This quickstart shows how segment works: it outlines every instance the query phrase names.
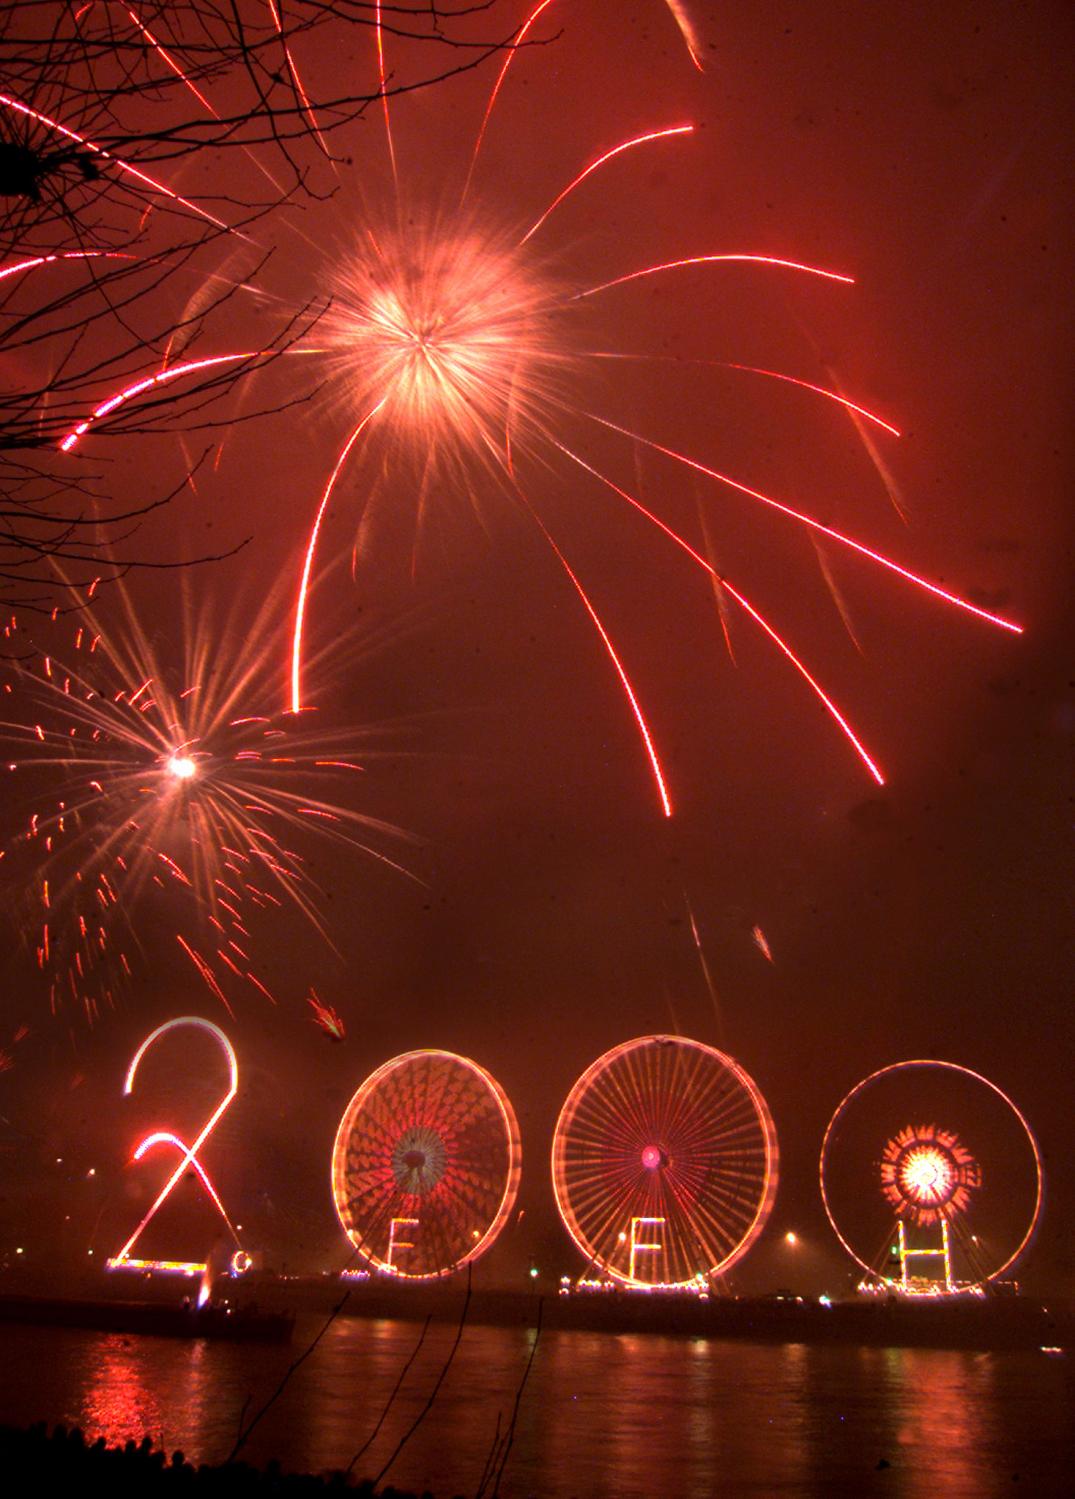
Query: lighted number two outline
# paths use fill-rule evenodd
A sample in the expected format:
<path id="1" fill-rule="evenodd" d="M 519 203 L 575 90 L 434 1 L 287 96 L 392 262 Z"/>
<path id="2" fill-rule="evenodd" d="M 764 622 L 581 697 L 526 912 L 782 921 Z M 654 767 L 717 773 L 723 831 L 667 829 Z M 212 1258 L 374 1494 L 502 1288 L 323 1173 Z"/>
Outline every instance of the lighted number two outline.
<path id="1" fill-rule="evenodd" d="M 188 1168 L 195 1170 L 225 1222 L 240 1254 L 242 1243 L 197 1155 L 235 1096 L 238 1088 L 238 1070 L 235 1052 L 225 1033 L 214 1023 L 199 1017 L 179 1017 L 161 1025 L 145 1039 L 135 1054 L 128 1070 L 123 1091 L 126 1096 L 132 1092 L 139 1064 L 150 1047 L 165 1034 L 181 1026 L 192 1026 L 206 1031 L 219 1042 L 227 1058 L 229 1073 L 229 1089 L 189 1148 L 174 1132 L 157 1131 L 144 1138 L 134 1152 L 133 1160 L 139 1161 L 150 1148 L 159 1144 L 173 1144 L 182 1155 L 179 1163 L 134 1232 L 117 1254 L 106 1262 L 109 1269 L 153 1269 L 191 1275 L 204 1275 L 208 1267 L 204 1262 L 135 1259 L 131 1257 L 132 1249 L 152 1219 L 174 1189 Z"/>

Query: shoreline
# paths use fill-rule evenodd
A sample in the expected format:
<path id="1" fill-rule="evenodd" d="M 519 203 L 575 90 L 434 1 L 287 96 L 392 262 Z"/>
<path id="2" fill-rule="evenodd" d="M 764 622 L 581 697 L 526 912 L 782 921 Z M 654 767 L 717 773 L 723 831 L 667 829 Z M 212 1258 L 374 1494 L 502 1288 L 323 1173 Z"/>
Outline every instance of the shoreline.
<path id="1" fill-rule="evenodd" d="M 1075 1348 L 1075 1310 L 1065 1304 L 1053 1307 L 1028 1297 L 915 1301 L 881 1297 L 824 1303 L 801 1298 L 724 1298 L 614 1290 L 541 1296 L 529 1291 L 473 1289 L 465 1318 L 471 1324 L 524 1330 L 535 1327 L 540 1303 L 544 1330 L 594 1332 L 615 1335 L 663 1335 L 762 1343 L 917 1347 L 977 1351 L 1036 1350 L 1063 1354 Z M 100 1296 L 84 1298 L 6 1294 L 0 1297 L 0 1321 L 54 1327 L 67 1326 L 145 1335 L 235 1338 L 286 1341 L 296 1316 L 326 1316 L 337 1307 L 340 1318 L 458 1321 L 466 1286 L 458 1279 L 427 1285 L 406 1285 L 380 1280 L 352 1284 L 325 1277 L 291 1281 L 263 1278 L 229 1284 L 229 1304 L 197 1312 L 181 1305 L 176 1283 L 157 1280 L 144 1287 L 153 1298 L 139 1301 Z"/>

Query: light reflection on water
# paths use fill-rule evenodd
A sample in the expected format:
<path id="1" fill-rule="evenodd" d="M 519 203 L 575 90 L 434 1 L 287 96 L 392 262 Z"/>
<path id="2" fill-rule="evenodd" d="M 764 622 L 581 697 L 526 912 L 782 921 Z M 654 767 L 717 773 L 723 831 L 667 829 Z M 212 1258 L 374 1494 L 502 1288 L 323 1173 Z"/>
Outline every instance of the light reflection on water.
<path id="1" fill-rule="evenodd" d="M 1029 1353 L 988 1354 L 923 1350 L 754 1345 L 642 1336 L 552 1332 L 543 1335 L 524 1398 L 501 1494 L 554 1496 L 755 1495 L 897 1496 L 902 1499 L 982 1499 L 995 1494 L 1069 1494 L 1075 1379 L 1071 1362 Z M 243 1404 L 256 1411 L 315 1328 L 300 1325 L 292 1350 L 18 1327 L 6 1329 L 0 1372 L 0 1415 L 7 1421 L 65 1420 L 116 1443 L 145 1433 L 195 1460 L 220 1461 L 231 1450 Z M 285 1467 L 318 1471 L 345 1466 L 366 1440 L 421 1330 L 408 1322 L 350 1320 L 335 1324 L 252 1437 L 244 1455 L 258 1463 L 277 1456 Z M 499 1415 L 506 1426 L 533 1335 L 523 1330 L 469 1327 L 432 1411 L 390 1472 L 391 1481 L 443 1496 L 476 1491 Z M 456 1329 L 440 1324 L 431 1329 L 384 1427 L 356 1471 L 376 1474 L 423 1405 L 447 1357 Z"/>

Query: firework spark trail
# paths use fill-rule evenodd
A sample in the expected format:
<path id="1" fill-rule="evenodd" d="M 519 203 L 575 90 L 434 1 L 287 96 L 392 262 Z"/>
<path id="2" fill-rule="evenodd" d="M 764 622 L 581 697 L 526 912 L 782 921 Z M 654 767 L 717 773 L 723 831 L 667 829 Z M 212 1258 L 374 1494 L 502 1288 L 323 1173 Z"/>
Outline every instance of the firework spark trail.
<path id="1" fill-rule="evenodd" d="M 275 0 L 266 0 L 281 43 L 290 78 L 317 139 L 326 156 L 331 159 L 331 154 L 319 126 L 314 109 L 303 84 L 284 35 L 282 20 Z"/>
<path id="2" fill-rule="evenodd" d="M 711 1003 L 719 1035 L 723 1036 L 724 1024 L 722 1009 L 718 993 L 704 949 L 692 905 L 684 888 L 684 900 L 688 914 L 694 944 Z"/>
<path id="3" fill-rule="evenodd" d="M 382 7 L 381 0 L 375 0 L 374 15 L 374 24 L 378 64 L 379 89 L 383 107 L 383 114 L 387 144 L 393 179 L 398 191 L 398 177 L 396 157 L 391 127 L 389 101 L 386 86 L 387 81 L 382 20 Z"/>
<path id="4" fill-rule="evenodd" d="M 133 25 L 146 40 L 151 48 L 157 52 L 163 62 L 210 114 L 219 121 L 220 116 L 207 98 L 188 77 L 181 66 L 159 40 L 155 37 L 136 12 L 127 6 L 123 6 Z"/>
<path id="5" fill-rule="evenodd" d="M 586 167 L 563 189 L 524 235 L 520 243 L 525 244 L 542 226 L 557 207 L 584 181 L 608 161 L 633 148 L 653 141 L 686 134 L 693 134 L 694 128 L 692 123 L 645 133 L 627 140 L 605 152 Z"/>
<path id="6" fill-rule="evenodd" d="M 778 380 L 819 395 L 843 407 L 853 417 L 857 415 L 877 425 L 896 437 L 902 436 L 901 430 L 879 415 L 835 390 L 786 373 L 731 361 L 689 358 L 677 355 L 660 355 L 602 350 L 588 351 L 586 357 L 605 360 L 650 363 L 665 363 L 681 366 L 698 366 L 750 373 Z M 875 451 L 871 448 L 871 456 L 875 458 Z"/>
<path id="7" fill-rule="evenodd" d="M 891 559 L 799 510 L 700 462 L 593 413 L 584 413 L 593 421 L 630 439 L 642 442 L 646 446 L 714 480 L 750 497 L 847 547 L 901 577 L 906 581 L 942 599 L 952 605 L 1013 633 L 1022 635 L 1023 627 L 1017 623 L 980 607 L 909 570 Z"/>
<path id="8" fill-rule="evenodd" d="M 72 260 L 87 260 L 97 258 L 135 260 L 134 256 L 123 252 L 100 250 L 80 250 L 54 253 L 40 256 L 0 267 L 0 282 L 14 275 L 43 265 Z"/>
<path id="9" fill-rule="evenodd" d="M 181 934 L 176 934 L 177 943 L 187 953 L 207 988 L 219 1001 L 230 1016 L 234 1019 L 234 1011 L 221 987 L 211 966 L 188 942 Z"/>
<path id="10" fill-rule="evenodd" d="M 666 0 L 667 6 L 673 17 L 680 32 L 692 62 L 699 72 L 704 71 L 701 55 L 701 42 L 696 28 L 682 0 Z"/>
<path id="11" fill-rule="evenodd" d="M 60 450 L 66 452 L 73 448 L 94 422 L 111 413 L 132 399 L 148 390 L 168 383 L 182 376 L 206 369 L 227 364 L 267 357 L 273 350 L 255 350 L 207 357 L 168 367 L 151 376 L 142 378 L 109 397 L 73 428 L 59 443 Z"/>
<path id="12" fill-rule="evenodd" d="M 135 167 L 61 124 L 6 94 L 0 93 L 0 104 L 9 108 L 37 122 L 71 140 L 115 166 L 118 170 L 133 177 L 153 191 L 167 197 L 225 232 L 236 232 L 226 223 Z"/>
<path id="13" fill-rule="evenodd" d="M 700 496 L 696 494 L 696 509 L 708 563 L 711 569 L 711 583 L 717 608 L 723 638 L 730 662 L 735 668 L 738 664 L 732 642 L 729 624 L 729 613 L 728 600 L 719 580 L 715 548 L 710 532 L 708 515 Z"/>
<path id="14" fill-rule="evenodd" d="M 325 488 L 306 547 L 295 610 L 291 657 L 291 713 L 298 714 L 303 708 L 301 684 L 303 632 L 312 565 L 323 517 L 334 487 L 348 455 L 364 429 L 384 406 L 387 397 L 362 418 L 351 434 L 340 453 Z"/>
<path id="15" fill-rule="evenodd" d="M 859 417 L 869 415 L 853 403 L 847 403 L 848 413 L 859 437 L 883 485 L 894 510 L 904 525 L 908 525 L 908 510 L 897 481 L 875 442 L 871 433 L 864 427 Z M 839 381 L 831 367 L 825 364 L 826 372 L 838 388 Z"/>
<path id="16" fill-rule="evenodd" d="M 877 784 L 884 785 L 884 779 L 879 767 L 843 713 L 791 647 L 750 601 L 732 585 L 726 576 L 716 573 L 709 563 L 689 543 L 638 500 L 576 454 L 558 442 L 556 446 L 568 457 L 628 503 L 684 550 L 694 561 L 719 582 L 726 591 L 761 628 L 805 680 L 848 740 Z"/>
<path id="17" fill-rule="evenodd" d="M 704 264 L 725 263 L 756 263 L 800 272 L 833 281 L 854 285 L 856 280 L 848 275 L 789 259 L 759 254 L 737 253 L 722 253 L 682 258 L 656 264 L 628 273 L 587 289 L 577 294 L 579 300 L 593 296 L 606 290 L 666 271 Z"/>
<path id="18" fill-rule="evenodd" d="M 509 68 L 518 50 L 536 21 L 547 7 L 551 4 L 553 0 L 541 0 L 515 34 L 490 95 L 471 158 L 460 201 L 461 207 L 467 196 L 480 150 L 483 143 L 493 109 Z"/>
<path id="19" fill-rule="evenodd" d="M 866 656 L 854 626 L 851 611 L 834 575 L 824 548 L 816 536 L 811 536 L 820 571 L 850 640 L 860 655 Z"/>
<path id="20" fill-rule="evenodd" d="M 169 69 L 174 74 L 212 118 L 223 124 L 222 118 L 209 99 L 199 89 L 168 50 L 152 33 L 135 11 L 126 6 L 119 0 L 133 24 Z M 284 193 L 284 185 L 245 144 L 241 149 L 246 157 L 278 192 Z M 281 43 L 288 67 L 304 105 L 308 104 L 303 93 L 280 27 L 274 0 L 267 0 L 281 39 Z M 311 113 L 311 124 L 319 140 L 321 136 Z"/>
<path id="21" fill-rule="evenodd" d="M 664 815 L 671 819 L 673 810 L 665 778 L 657 753 L 653 738 L 633 687 L 622 664 L 611 639 L 578 578 L 549 531 L 525 498 L 519 494 L 577 592 L 606 649 L 618 676 L 640 733 L 656 786 Z"/>

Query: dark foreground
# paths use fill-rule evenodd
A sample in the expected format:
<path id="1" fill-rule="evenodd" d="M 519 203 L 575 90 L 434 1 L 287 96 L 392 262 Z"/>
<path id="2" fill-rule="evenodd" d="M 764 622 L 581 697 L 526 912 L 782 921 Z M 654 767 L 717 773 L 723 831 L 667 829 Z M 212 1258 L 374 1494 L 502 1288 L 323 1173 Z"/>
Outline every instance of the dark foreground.
<path id="1" fill-rule="evenodd" d="M 107 1445 L 103 1436 L 89 1444 L 78 1427 L 56 1426 L 50 1435 L 44 1423 L 24 1429 L 0 1425 L 0 1466 L 7 1492 L 17 1494 L 39 1489 L 55 1493 L 107 1494 L 110 1499 L 137 1499 L 141 1496 L 190 1495 L 194 1499 L 218 1495 L 234 1499 L 260 1499 L 264 1496 L 316 1496 L 345 1495 L 357 1499 L 419 1499 L 414 1493 L 389 1486 L 377 1491 L 369 1480 L 354 1483 L 341 1473 L 327 1477 L 283 1472 L 278 1464 L 270 1461 L 263 1470 L 242 1462 L 192 1465 L 179 1450 L 168 1457 L 146 1437 L 138 1444 L 129 1439 L 123 1447 Z"/>

